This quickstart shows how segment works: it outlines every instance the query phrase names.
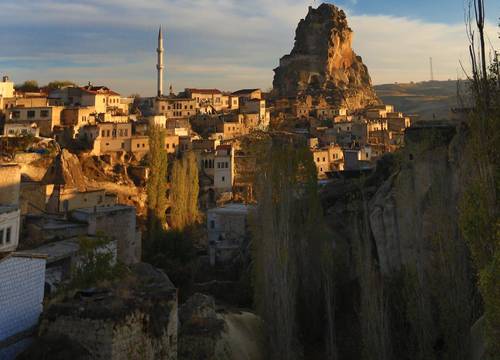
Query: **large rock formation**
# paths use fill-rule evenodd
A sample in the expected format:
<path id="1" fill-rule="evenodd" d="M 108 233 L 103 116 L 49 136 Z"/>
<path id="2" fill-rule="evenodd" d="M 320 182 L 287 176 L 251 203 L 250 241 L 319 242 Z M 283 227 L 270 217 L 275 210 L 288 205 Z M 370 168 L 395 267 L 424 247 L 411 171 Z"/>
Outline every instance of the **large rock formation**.
<path id="1" fill-rule="evenodd" d="M 292 97 L 310 95 L 315 99 L 323 98 L 329 103 L 335 105 L 345 104 L 351 109 L 358 109 L 379 101 L 372 87 L 367 67 L 363 64 L 362 59 L 354 53 L 351 46 L 352 42 L 353 32 L 348 25 L 345 13 L 334 5 L 328 4 L 323 4 L 316 9 L 310 7 L 306 18 L 300 21 L 296 31 L 295 44 L 291 53 L 281 58 L 279 67 L 275 69 L 275 75 L 273 85 L 276 95 L 280 97 Z"/>
<path id="2" fill-rule="evenodd" d="M 387 154 L 378 162 L 376 171 L 364 181 L 339 181 L 328 186 L 323 193 L 323 200 L 338 254 L 342 254 L 347 265 L 344 273 L 348 279 L 339 295 L 349 299 L 338 313 L 352 311 L 351 316 L 359 316 L 360 329 L 356 331 L 349 325 L 337 325 L 339 352 L 350 354 L 346 358 L 357 358 L 361 355 L 344 345 L 360 334 L 363 342 L 373 344 L 372 333 L 388 341 L 378 343 L 377 353 L 394 353 L 402 358 L 414 339 L 418 344 L 418 349 L 412 354 L 413 358 L 432 358 L 437 354 L 448 353 L 450 358 L 459 358 L 458 354 L 468 352 L 469 330 L 477 319 L 480 312 L 475 301 L 476 293 L 467 246 L 460 230 L 460 200 L 467 185 L 465 179 L 471 167 L 464 154 L 466 130 L 455 124 L 421 124 L 407 129 L 405 136 L 405 148 L 395 154 Z M 473 340 L 474 352 L 481 353 L 481 338 L 476 336 Z M 361 310 L 348 307 L 359 302 Z M 408 337 L 400 337 L 403 328 Z M 385 303 L 374 299 L 384 299 Z"/>

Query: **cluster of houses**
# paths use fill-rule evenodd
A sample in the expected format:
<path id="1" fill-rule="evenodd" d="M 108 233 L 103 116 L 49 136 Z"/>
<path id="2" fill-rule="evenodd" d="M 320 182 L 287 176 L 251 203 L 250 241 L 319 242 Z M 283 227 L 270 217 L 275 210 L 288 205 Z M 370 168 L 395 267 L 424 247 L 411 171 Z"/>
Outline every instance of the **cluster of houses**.
<path id="1" fill-rule="evenodd" d="M 12 359 L 32 341 L 44 297 L 48 296 L 71 276 L 71 269 L 79 264 L 80 239 L 107 236 L 110 240 L 106 247 L 117 261 L 132 265 L 141 261 L 141 232 L 137 229 L 137 208 L 118 203 L 117 196 L 102 189 L 89 187 L 75 153 L 97 156 L 127 157 L 137 168 L 145 168 L 143 176 L 147 181 L 147 171 L 143 161 L 149 153 L 149 129 L 155 125 L 165 130 L 164 148 L 172 159 L 187 151 L 195 152 L 199 168 L 200 204 L 207 212 L 207 254 L 211 265 L 224 264 L 233 260 L 248 245 L 248 218 L 252 210 L 250 173 L 255 170 L 255 160 L 240 150 L 240 139 L 254 131 L 265 131 L 270 126 L 271 118 L 285 118 L 305 125 L 293 127 L 293 131 L 307 139 L 321 181 L 344 172 L 361 171 L 371 168 L 377 158 L 402 146 L 405 129 L 411 125 L 411 120 L 389 105 L 380 105 L 353 112 L 323 103 L 314 106 L 311 99 L 275 99 L 258 89 L 244 89 L 233 92 L 224 92 L 217 89 L 203 89 L 189 88 L 177 94 L 163 95 L 163 40 L 160 32 L 158 40 L 158 96 L 143 98 L 124 97 L 107 87 L 88 84 L 84 86 L 71 85 L 32 93 L 16 91 L 13 83 L 5 75 L 0 83 L 0 140 L 27 137 L 53 144 L 56 153 L 46 171 L 40 175 L 26 164 L 44 157 L 40 152 L 17 153 L 10 162 L 0 161 L 0 359 Z"/>
<path id="2" fill-rule="evenodd" d="M 306 99 L 279 99 L 274 102 L 274 111 L 286 119 L 297 121 L 300 125 L 293 131 L 306 137 L 316 165 L 319 179 L 326 179 L 337 176 L 339 172 L 361 171 L 372 168 L 376 162 L 383 154 L 395 151 L 404 145 L 404 134 L 406 129 L 411 126 L 412 119 L 400 112 L 396 111 L 392 105 L 375 105 L 353 111 L 341 106 L 330 106 L 324 100 L 314 105 L 312 99 L 309 95 Z"/>

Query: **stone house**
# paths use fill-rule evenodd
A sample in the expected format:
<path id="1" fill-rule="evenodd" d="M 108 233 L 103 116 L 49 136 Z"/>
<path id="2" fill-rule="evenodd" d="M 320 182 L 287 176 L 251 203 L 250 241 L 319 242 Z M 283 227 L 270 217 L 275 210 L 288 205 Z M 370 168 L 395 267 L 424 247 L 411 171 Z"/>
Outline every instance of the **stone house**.
<path id="1" fill-rule="evenodd" d="M 54 90 L 49 95 L 50 101 L 66 106 L 89 107 L 95 108 L 96 113 L 111 113 L 127 115 L 129 110 L 129 106 L 127 102 L 122 102 L 120 94 L 117 93 L 104 86 L 93 86 L 90 82 L 87 86 L 81 87 L 72 87 L 72 86 Z"/>
<path id="2" fill-rule="evenodd" d="M 44 296 L 45 272 L 46 261 L 44 256 L 16 253 L 0 254 L 0 360 L 12 360 L 32 343 L 39 317 L 42 312 L 42 304 Z"/>
<path id="3" fill-rule="evenodd" d="M 323 179 L 327 177 L 325 173 L 330 171 L 330 166 L 329 153 L 327 149 L 316 149 L 318 150 L 313 150 L 313 157 L 317 170 L 317 174 L 319 179 Z"/>
<path id="4" fill-rule="evenodd" d="M 87 235 L 95 236 L 101 233 L 111 237 L 117 241 L 117 252 L 118 260 L 128 265 L 137 263 L 141 261 L 142 251 L 141 232 L 137 229 L 136 222 L 136 210 L 134 206 L 118 205 L 113 206 L 100 206 L 92 208 L 78 209 L 71 212 L 71 219 L 88 224 Z"/>
<path id="5" fill-rule="evenodd" d="M 48 98 L 43 94 L 38 94 L 34 95 L 22 94 L 15 92 L 12 97 L 3 97 L 3 109 L 9 109 L 19 107 L 44 107 L 55 104 L 50 104 Z"/>
<path id="6" fill-rule="evenodd" d="M 179 144 L 179 136 L 175 135 L 166 135 L 164 140 L 165 144 L 165 148 L 168 154 L 176 154 L 180 151 Z"/>
<path id="7" fill-rule="evenodd" d="M 4 123 L 4 136 L 15 137 L 30 135 L 36 137 L 40 137 L 40 131 L 36 123 L 28 124 L 30 123 Z"/>
<path id="8" fill-rule="evenodd" d="M 61 125 L 61 113 L 64 107 L 58 106 L 45 106 L 41 107 L 17 107 L 6 109 L 6 123 L 12 123 L 29 125 L 36 124 L 39 130 L 40 135 L 44 137 L 51 137 L 53 133 L 54 128 Z"/>
<path id="9" fill-rule="evenodd" d="M 336 171 L 340 171 L 344 170 L 344 156 L 342 148 L 339 145 L 333 144 L 322 148 L 313 148 L 311 149 L 314 161 L 317 169 L 318 179 L 326 179 L 328 172 Z"/>
<path id="10" fill-rule="evenodd" d="M 224 263 L 230 261 L 240 251 L 246 240 L 248 232 L 248 216 L 253 207 L 249 205 L 231 203 L 217 208 L 209 209 L 207 213 L 208 250 L 209 250 L 210 263 L 212 266 L 219 263 Z"/>
<path id="11" fill-rule="evenodd" d="M 211 183 L 204 187 L 206 190 L 213 191 L 215 196 L 226 192 L 232 192 L 232 188 L 234 183 L 234 149 L 229 145 L 220 145 L 213 151 L 203 151 L 197 152 L 197 156 L 199 164 L 199 168 L 200 174 L 208 177 Z"/>
<path id="12" fill-rule="evenodd" d="M 20 220 L 20 211 L 18 207 L 13 205 L 6 205 L 0 204 L 0 258 L 2 253 L 11 252 L 16 250 L 19 242 Z"/>
<path id="13" fill-rule="evenodd" d="M 20 184 L 21 178 L 20 167 L 16 164 L 8 163 L 10 164 L 0 164 L 0 254 L 16 250 L 19 241 L 20 221 L 19 199 L 20 193 Z"/>
<path id="14" fill-rule="evenodd" d="M 244 100 L 257 99 L 259 100 L 262 99 L 262 93 L 261 89 L 242 89 L 237 91 L 236 91 L 231 94 L 232 96 L 237 98 L 241 100 L 244 99 Z"/>
<path id="15" fill-rule="evenodd" d="M 222 134 L 223 136 L 223 140 L 230 140 L 240 136 L 245 135 L 248 133 L 248 129 L 242 123 L 238 122 L 219 122 L 216 127 L 217 132 Z"/>
<path id="16" fill-rule="evenodd" d="M 343 149 L 344 161 L 344 170 L 348 171 L 357 170 L 361 170 L 371 168 L 372 166 L 371 162 L 372 158 L 372 151 L 371 146 L 367 145 L 362 148 L 356 149 Z"/>
<path id="17" fill-rule="evenodd" d="M 192 116 L 196 115 L 197 107 L 197 103 L 195 99 L 191 98 L 162 97 L 154 99 L 154 106 L 153 113 L 156 115 L 162 115 L 169 119 L 182 118 L 188 118 Z"/>
<path id="18" fill-rule="evenodd" d="M 319 119 L 323 120 L 328 119 L 333 119 L 338 116 L 347 116 L 347 109 L 345 108 L 330 107 L 326 106 L 322 106 L 315 109 L 314 110 L 314 116 Z"/>
<path id="19" fill-rule="evenodd" d="M 61 125 L 69 127 L 74 127 L 75 134 L 83 126 L 93 124 L 96 122 L 96 111 L 94 107 L 67 107 L 62 110 L 61 115 Z"/>
<path id="20" fill-rule="evenodd" d="M 133 145 L 131 140 L 134 136 L 132 134 L 132 123 L 113 123 L 104 122 L 93 125 L 88 125 L 81 128 L 78 134 L 79 139 L 86 142 L 92 150 L 92 153 L 98 155 L 113 152 L 123 151 L 130 152 L 134 150 L 132 147 Z"/>
<path id="21" fill-rule="evenodd" d="M 213 107 L 217 111 L 229 108 L 228 98 L 225 104 L 225 97 L 220 90 L 216 89 L 197 89 L 189 88 L 185 89 L 185 93 L 186 97 L 196 100 L 196 106 L 198 110 L 205 105 L 209 105 Z"/>

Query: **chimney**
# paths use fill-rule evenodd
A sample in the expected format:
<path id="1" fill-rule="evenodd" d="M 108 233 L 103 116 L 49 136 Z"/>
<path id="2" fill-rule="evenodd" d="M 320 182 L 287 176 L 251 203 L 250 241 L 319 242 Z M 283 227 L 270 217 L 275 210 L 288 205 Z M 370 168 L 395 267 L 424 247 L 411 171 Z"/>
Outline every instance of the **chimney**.
<path id="1" fill-rule="evenodd" d="M 4 81 L 2 82 L 8 82 L 9 81 L 9 77 L 7 76 L 3 76 L 2 80 Z"/>

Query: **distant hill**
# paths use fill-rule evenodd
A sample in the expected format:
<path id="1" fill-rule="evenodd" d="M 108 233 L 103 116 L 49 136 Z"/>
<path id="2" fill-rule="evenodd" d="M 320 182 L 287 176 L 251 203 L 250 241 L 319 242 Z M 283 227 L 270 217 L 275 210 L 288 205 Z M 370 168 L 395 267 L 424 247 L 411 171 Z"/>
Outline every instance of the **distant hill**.
<path id="1" fill-rule="evenodd" d="M 377 95 L 381 98 L 384 103 L 394 105 L 397 111 L 401 111 L 409 115 L 417 115 L 421 120 L 442 119 L 446 119 L 450 117 L 450 108 L 458 107 L 457 92 L 457 81 L 426 81 L 428 82 L 410 83 L 403 83 L 387 84 L 374 86 Z M 461 81 L 459 86 L 461 97 L 463 97 L 468 86 L 466 81 Z"/>

